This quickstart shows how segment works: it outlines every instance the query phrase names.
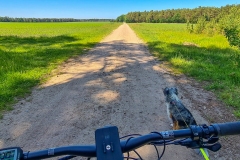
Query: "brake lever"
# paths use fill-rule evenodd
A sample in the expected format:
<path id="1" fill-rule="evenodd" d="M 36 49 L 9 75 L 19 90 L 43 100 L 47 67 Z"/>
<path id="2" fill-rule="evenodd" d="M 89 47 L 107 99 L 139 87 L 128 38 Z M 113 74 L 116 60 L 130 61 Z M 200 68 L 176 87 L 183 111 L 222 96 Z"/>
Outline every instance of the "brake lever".
<path id="1" fill-rule="evenodd" d="M 206 141 L 201 140 L 203 139 L 195 140 L 194 140 L 190 138 L 185 139 L 181 140 L 173 141 L 169 140 L 171 141 L 166 141 L 165 140 L 166 145 L 171 144 L 184 146 L 188 148 L 195 149 L 202 148 L 206 148 L 211 151 L 216 152 L 220 149 L 221 149 L 221 144 L 218 142 L 216 142 L 220 139 L 217 137 L 211 136 L 213 137 L 211 137 Z M 164 142 L 165 141 L 161 140 L 159 141 L 152 142 L 149 144 L 153 144 L 157 146 L 162 146 Z"/>
<path id="2" fill-rule="evenodd" d="M 212 144 L 216 143 L 219 139 L 220 138 L 216 137 L 213 136 L 209 138 L 207 142 L 208 144 Z"/>
<path id="3" fill-rule="evenodd" d="M 221 145 L 218 141 L 217 143 L 210 145 L 204 145 L 200 148 L 207 148 L 207 149 L 212 151 L 215 152 L 216 152 L 221 149 Z"/>
<path id="4" fill-rule="evenodd" d="M 185 147 L 193 149 L 202 148 L 208 148 L 206 149 L 210 150 L 214 152 L 216 152 L 221 148 L 221 144 L 218 142 L 216 141 L 218 141 L 218 137 L 213 137 L 209 138 L 209 140 L 205 142 L 203 142 L 200 140 L 193 140 L 190 138 L 187 139 L 182 141 L 176 142 L 175 145 L 187 146 Z"/>

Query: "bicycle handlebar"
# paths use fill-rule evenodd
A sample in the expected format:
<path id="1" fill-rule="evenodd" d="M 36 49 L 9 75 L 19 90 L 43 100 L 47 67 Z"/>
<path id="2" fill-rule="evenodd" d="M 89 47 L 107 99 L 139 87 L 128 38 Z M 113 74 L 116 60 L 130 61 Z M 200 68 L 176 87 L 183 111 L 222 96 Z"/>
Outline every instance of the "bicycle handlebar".
<path id="1" fill-rule="evenodd" d="M 204 125 L 200 126 L 192 126 L 188 129 L 174 130 L 158 132 L 152 132 L 152 133 L 129 139 L 131 140 L 124 140 L 120 142 L 121 148 L 121 149 L 123 153 L 131 151 L 142 146 L 154 141 L 172 139 L 187 138 L 191 137 L 192 138 L 208 138 L 212 135 L 220 136 L 240 134 L 240 121 L 236 122 L 232 122 L 222 123 L 213 124 L 209 126 Z M 63 147 L 51 148 L 44 150 L 32 152 L 25 152 L 24 155 L 24 159 L 26 160 L 41 159 L 48 158 L 65 155 L 71 155 L 87 157 L 96 157 L 96 146 L 94 145 L 89 145 L 85 146 L 67 146 Z"/>
<path id="2" fill-rule="evenodd" d="M 232 122 L 224 123 L 214 124 L 212 125 L 215 129 L 216 130 L 218 131 L 218 135 L 220 136 L 233 135 L 240 134 L 240 121 L 236 122 Z"/>

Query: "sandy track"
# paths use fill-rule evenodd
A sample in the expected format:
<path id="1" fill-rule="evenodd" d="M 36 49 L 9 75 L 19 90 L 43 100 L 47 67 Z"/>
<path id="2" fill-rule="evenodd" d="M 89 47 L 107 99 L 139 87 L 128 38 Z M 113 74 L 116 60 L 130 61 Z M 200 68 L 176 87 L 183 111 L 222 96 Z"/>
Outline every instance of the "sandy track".
<path id="1" fill-rule="evenodd" d="M 200 112 L 193 107 L 195 103 L 202 104 L 209 102 L 195 99 L 212 97 L 211 93 L 205 92 L 196 85 L 190 85 L 190 82 L 184 77 L 174 77 L 165 69 L 159 67 L 159 62 L 152 57 L 144 44 L 129 27 L 127 24 L 123 24 L 85 55 L 70 60 L 65 64 L 61 66 L 59 74 L 53 77 L 46 83 L 33 90 L 32 94 L 15 105 L 15 109 L 5 115 L 0 124 L 0 147 L 18 146 L 22 147 L 26 151 L 66 145 L 83 144 L 87 144 L 94 143 L 94 131 L 98 128 L 109 124 L 118 126 L 121 136 L 134 133 L 146 134 L 152 131 L 158 131 L 171 129 L 169 121 L 167 117 L 164 97 L 161 89 L 168 86 L 177 86 L 185 104 L 193 113 L 196 118 L 198 123 L 207 123 Z M 201 159 L 193 150 L 182 147 L 174 146 L 168 146 L 163 159 Z M 141 155 L 146 159 L 152 159 L 156 157 L 153 148 L 144 147 L 140 151 Z M 220 155 L 214 155 L 218 159 Z"/>

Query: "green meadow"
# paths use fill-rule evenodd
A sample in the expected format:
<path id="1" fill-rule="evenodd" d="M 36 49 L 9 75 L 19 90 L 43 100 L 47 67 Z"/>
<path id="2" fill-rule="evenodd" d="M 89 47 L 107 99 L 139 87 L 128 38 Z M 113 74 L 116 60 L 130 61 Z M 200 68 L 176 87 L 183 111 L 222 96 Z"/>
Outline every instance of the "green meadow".
<path id="1" fill-rule="evenodd" d="M 222 35 L 220 34 L 212 36 L 208 36 L 205 34 L 195 34 L 187 32 L 186 24 L 158 24 L 142 23 L 140 24 L 129 24 L 132 29 L 137 33 L 137 35 L 147 43 L 150 50 L 153 54 L 161 60 L 166 62 L 169 67 L 173 70 L 175 74 L 185 74 L 205 83 L 205 88 L 212 91 L 223 101 L 228 105 L 226 106 L 234 107 L 234 114 L 239 118 L 240 116 L 240 51 L 236 48 L 229 46 L 227 39 Z"/>
<path id="2" fill-rule="evenodd" d="M 92 47 L 110 33 L 113 29 L 117 28 L 120 24 L 107 22 L 101 23 L 87 23 L 81 22 L 83 23 L 0 23 L 0 111 L 11 109 L 10 104 L 14 103 L 15 97 L 20 97 L 30 92 L 30 89 L 34 86 L 42 82 L 47 75 L 61 63 L 73 56 L 83 54 L 84 52 Z"/>

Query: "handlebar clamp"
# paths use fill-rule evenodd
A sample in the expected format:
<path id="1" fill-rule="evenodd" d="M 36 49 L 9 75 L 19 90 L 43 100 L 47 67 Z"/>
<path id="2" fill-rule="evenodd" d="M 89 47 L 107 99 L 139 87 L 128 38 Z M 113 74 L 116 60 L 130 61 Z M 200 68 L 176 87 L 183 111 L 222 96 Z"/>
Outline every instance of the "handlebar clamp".
<path id="1" fill-rule="evenodd" d="M 191 138 L 195 141 L 199 140 L 200 139 L 198 130 L 197 126 L 194 125 L 190 125 L 190 128 L 192 132 L 192 134 Z"/>
<path id="2" fill-rule="evenodd" d="M 203 138 L 207 139 L 211 137 L 210 130 L 209 132 L 209 127 L 205 124 L 204 124 L 200 126 L 202 130 L 203 135 L 202 136 Z"/>

